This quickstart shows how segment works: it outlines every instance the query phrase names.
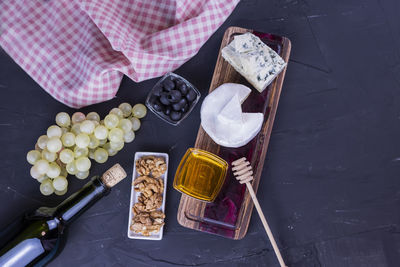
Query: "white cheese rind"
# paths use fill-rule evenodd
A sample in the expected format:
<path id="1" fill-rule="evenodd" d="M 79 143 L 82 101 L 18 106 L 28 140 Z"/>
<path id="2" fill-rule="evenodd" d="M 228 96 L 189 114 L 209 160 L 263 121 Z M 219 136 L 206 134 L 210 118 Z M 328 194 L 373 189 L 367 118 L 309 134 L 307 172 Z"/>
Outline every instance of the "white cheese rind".
<path id="1" fill-rule="evenodd" d="M 234 123 L 243 124 L 243 120 L 242 113 L 241 103 L 239 99 L 238 94 L 235 94 L 229 102 L 225 105 L 221 111 L 217 116 L 217 119 L 224 122 L 229 123 Z"/>
<path id="2" fill-rule="evenodd" d="M 276 77 L 281 71 L 285 68 L 286 64 L 282 58 L 272 49 L 262 42 L 258 37 L 251 33 L 246 33 L 244 34 L 235 36 L 232 42 L 222 49 L 222 55 L 225 60 L 234 67 L 234 69 L 240 73 L 250 83 L 261 93 Z"/>
<path id="3" fill-rule="evenodd" d="M 255 137 L 262 127 L 264 117 L 262 113 L 243 113 L 242 110 L 241 105 L 246 98 L 251 92 L 251 89 L 241 84 L 226 83 L 213 90 L 204 100 L 202 104 L 200 113 L 201 117 L 201 126 L 214 142 L 222 146 L 235 148 L 245 145 Z"/>

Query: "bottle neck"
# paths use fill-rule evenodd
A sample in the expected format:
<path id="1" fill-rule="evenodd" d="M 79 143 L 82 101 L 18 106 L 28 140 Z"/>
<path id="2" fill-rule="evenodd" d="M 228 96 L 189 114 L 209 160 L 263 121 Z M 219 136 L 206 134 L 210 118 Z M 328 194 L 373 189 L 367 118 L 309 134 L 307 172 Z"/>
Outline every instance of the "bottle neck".
<path id="1" fill-rule="evenodd" d="M 110 189 L 102 182 L 99 176 L 94 176 L 92 180 L 85 185 L 82 189 L 72 195 L 55 208 L 55 211 L 53 217 L 57 225 L 60 222 L 64 224 L 67 224 L 71 222 L 75 219 L 83 212 L 93 205 L 98 200 L 109 193 Z"/>

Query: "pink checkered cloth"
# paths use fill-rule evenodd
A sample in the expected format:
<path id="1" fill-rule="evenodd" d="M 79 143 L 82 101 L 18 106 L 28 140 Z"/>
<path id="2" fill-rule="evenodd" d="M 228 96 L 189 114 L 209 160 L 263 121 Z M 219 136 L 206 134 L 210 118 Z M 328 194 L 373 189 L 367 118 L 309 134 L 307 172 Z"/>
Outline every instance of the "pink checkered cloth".
<path id="1" fill-rule="evenodd" d="M 80 107 L 108 100 L 115 96 L 124 74 L 137 82 L 160 76 L 177 68 L 197 53 L 200 48 L 232 12 L 239 0 L 33 0 L 0 0 L 0 45 L 27 73 L 53 97 L 71 107 Z"/>

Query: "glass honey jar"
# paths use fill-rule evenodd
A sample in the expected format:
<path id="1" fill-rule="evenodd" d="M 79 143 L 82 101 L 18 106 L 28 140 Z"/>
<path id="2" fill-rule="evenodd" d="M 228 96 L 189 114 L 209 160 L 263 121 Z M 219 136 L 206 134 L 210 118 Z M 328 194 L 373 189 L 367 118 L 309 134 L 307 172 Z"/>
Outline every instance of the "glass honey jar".
<path id="1" fill-rule="evenodd" d="M 217 196 L 224 183 L 226 176 L 228 167 L 228 163 L 224 160 L 216 155 L 204 150 L 193 148 L 189 148 L 182 159 L 176 172 L 173 185 L 175 189 L 194 198 L 208 202 L 213 202 Z"/>

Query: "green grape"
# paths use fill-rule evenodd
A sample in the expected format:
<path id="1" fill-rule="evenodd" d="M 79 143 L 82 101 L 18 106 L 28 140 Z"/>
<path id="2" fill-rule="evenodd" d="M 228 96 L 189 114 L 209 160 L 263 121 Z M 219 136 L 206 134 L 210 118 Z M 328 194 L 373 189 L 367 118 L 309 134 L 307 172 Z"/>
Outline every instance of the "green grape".
<path id="1" fill-rule="evenodd" d="M 124 132 L 125 133 L 131 130 L 132 128 L 132 122 L 130 120 L 126 119 L 121 119 L 119 123 L 118 128 L 122 129 Z"/>
<path id="2" fill-rule="evenodd" d="M 52 181 L 50 179 L 47 179 L 43 180 L 40 186 L 40 191 L 43 195 L 47 196 L 52 194 L 54 191 L 53 184 L 52 186 Z"/>
<path id="3" fill-rule="evenodd" d="M 47 143 L 49 139 L 47 136 L 48 135 L 43 135 L 39 137 L 37 141 L 37 146 L 38 144 L 39 148 L 44 149 L 46 148 Z"/>
<path id="4" fill-rule="evenodd" d="M 74 152 L 72 150 L 68 149 L 64 149 L 60 152 L 59 157 L 61 162 L 65 164 L 67 164 L 73 161 L 74 159 Z"/>
<path id="5" fill-rule="evenodd" d="M 68 133 L 64 133 L 61 138 L 62 144 L 66 147 L 70 147 L 74 145 L 75 145 L 75 135 L 71 132 L 66 132 Z"/>
<path id="6" fill-rule="evenodd" d="M 117 115 L 113 114 L 109 114 L 105 117 L 104 121 L 104 125 L 109 129 L 111 129 L 117 127 L 118 123 L 119 123 L 119 119 Z"/>
<path id="7" fill-rule="evenodd" d="M 35 166 L 32 166 L 30 170 L 30 174 L 32 178 L 36 179 L 40 178 L 43 174 L 42 174 L 38 171 L 38 167 L 34 165 Z"/>
<path id="8" fill-rule="evenodd" d="M 32 165 L 34 165 L 37 161 L 41 159 L 41 153 L 38 151 L 36 150 L 32 150 L 28 152 L 26 156 L 28 162 Z"/>
<path id="9" fill-rule="evenodd" d="M 47 135 L 50 139 L 52 137 L 56 137 L 60 138 L 62 134 L 62 131 L 60 127 L 55 125 L 50 126 L 47 130 Z"/>
<path id="10" fill-rule="evenodd" d="M 133 106 L 132 111 L 133 116 L 140 119 L 141 118 L 145 117 L 147 113 L 147 109 L 145 105 L 141 104 L 137 104 Z"/>
<path id="11" fill-rule="evenodd" d="M 94 159 L 94 153 L 96 149 L 89 149 L 88 157 L 91 159 Z"/>
<path id="12" fill-rule="evenodd" d="M 34 164 L 34 166 L 38 172 L 39 173 L 42 175 L 46 174 L 46 173 L 49 169 L 49 165 L 48 161 L 47 161 L 43 159 L 39 160 Z"/>
<path id="13" fill-rule="evenodd" d="M 49 164 L 49 168 L 47 172 L 46 171 L 46 175 L 50 178 L 55 178 L 59 176 L 61 172 L 61 169 L 58 164 L 57 164 L 53 162 Z"/>
<path id="14" fill-rule="evenodd" d="M 100 139 L 99 142 L 99 146 L 103 146 L 106 142 L 107 144 L 108 139 Z"/>
<path id="15" fill-rule="evenodd" d="M 122 119 L 123 117 L 123 113 L 121 109 L 117 108 L 113 108 L 109 113 L 110 114 L 116 114 L 114 115 L 118 116 L 119 119 Z"/>
<path id="16" fill-rule="evenodd" d="M 49 162 L 52 162 L 56 160 L 57 158 L 57 154 L 53 152 L 51 152 L 46 149 L 43 149 L 41 153 L 41 157 Z"/>
<path id="17" fill-rule="evenodd" d="M 111 140 L 110 144 L 110 148 L 115 150 L 119 151 L 124 147 L 124 143 L 123 141 L 113 142 Z"/>
<path id="18" fill-rule="evenodd" d="M 110 142 L 108 142 L 102 146 L 103 149 L 108 150 L 108 149 L 112 147 L 110 147 Z"/>
<path id="19" fill-rule="evenodd" d="M 95 128 L 95 123 L 93 121 L 89 120 L 84 120 L 86 121 L 81 122 L 80 127 L 80 131 L 83 133 L 89 134 L 93 133 L 93 132 Z"/>
<path id="20" fill-rule="evenodd" d="M 42 175 L 44 176 L 40 176 L 40 177 L 36 179 L 39 183 L 41 183 L 46 179 L 48 179 L 47 175 Z"/>
<path id="21" fill-rule="evenodd" d="M 108 137 L 109 140 L 113 142 L 118 142 L 123 140 L 124 133 L 123 130 L 122 130 L 118 128 L 114 128 L 110 130 Z"/>
<path id="22" fill-rule="evenodd" d="M 131 143 L 135 138 L 135 134 L 133 130 L 130 131 L 124 134 L 124 142 L 127 143 Z"/>
<path id="23" fill-rule="evenodd" d="M 131 117 L 129 118 L 132 124 L 132 130 L 135 131 L 139 130 L 141 126 L 141 123 L 139 119 L 135 117 Z"/>
<path id="24" fill-rule="evenodd" d="M 68 132 L 69 132 L 69 128 L 61 127 L 62 132 L 62 136 L 63 135 Z"/>
<path id="25" fill-rule="evenodd" d="M 94 153 L 94 160 L 99 163 L 103 163 L 107 161 L 108 157 L 108 153 L 107 150 L 106 150 L 102 148 L 97 148 Z"/>
<path id="26" fill-rule="evenodd" d="M 85 120 L 86 116 L 81 112 L 75 112 L 72 116 L 71 118 L 72 122 L 72 124 L 80 123 L 81 122 Z"/>
<path id="27" fill-rule="evenodd" d="M 66 189 L 67 189 L 68 184 L 68 180 L 64 177 L 60 176 L 57 176 L 57 177 L 53 179 L 52 184 L 53 188 L 58 191 L 62 191 Z"/>
<path id="28" fill-rule="evenodd" d="M 83 156 L 87 156 L 89 151 L 87 147 L 86 148 L 82 148 L 76 147 L 74 148 L 75 158 L 77 158 Z"/>
<path id="29" fill-rule="evenodd" d="M 55 194 L 59 196 L 61 196 L 65 194 L 68 190 L 68 187 L 65 188 L 65 189 L 61 191 L 55 190 L 54 193 Z"/>
<path id="30" fill-rule="evenodd" d="M 107 151 L 109 155 L 109 156 L 113 156 L 117 154 L 119 152 L 116 150 L 111 149 L 107 150 Z"/>
<path id="31" fill-rule="evenodd" d="M 121 103 L 118 108 L 122 111 L 124 117 L 126 118 L 130 116 L 131 115 L 132 107 L 129 103 Z"/>
<path id="32" fill-rule="evenodd" d="M 90 137 L 86 134 L 85 133 L 81 133 L 76 136 L 75 141 L 76 146 L 80 147 L 81 148 L 85 148 L 89 145 L 90 141 Z"/>
<path id="33" fill-rule="evenodd" d="M 94 135 L 97 139 L 102 140 L 106 140 L 108 136 L 108 132 L 109 132 L 107 128 L 105 126 L 101 125 L 100 125 L 95 128 Z"/>
<path id="34" fill-rule="evenodd" d="M 76 173 L 76 174 L 75 176 L 79 179 L 84 179 L 88 177 L 89 175 L 89 171 L 83 171 L 85 172 L 80 172 Z"/>
<path id="35" fill-rule="evenodd" d="M 103 147 L 107 152 L 109 156 L 113 156 L 117 154 L 118 150 L 112 149 L 110 145 L 110 143 L 106 143 Z"/>
<path id="36" fill-rule="evenodd" d="M 96 112 L 91 112 L 86 115 L 86 119 L 89 120 L 98 122 L 100 121 L 100 117 L 98 113 Z"/>
<path id="37" fill-rule="evenodd" d="M 75 162 L 77 170 L 80 172 L 88 171 L 89 170 L 91 166 L 91 162 L 89 158 L 87 157 L 80 157 L 76 159 Z"/>
<path id="38" fill-rule="evenodd" d="M 69 114 L 68 114 L 65 112 L 61 112 L 57 114 L 55 120 L 57 125 L 61 127 L 66 127 L 70 126 L 71 120 Z"/>
<path id="39" fill-rule="evenodd" d="M 48 151 L 55 153 L 61 150 L 62 148 L 62 144 L 61 140 L 57 137 L 50 137 L 48 141 L 46 147 Z"/>
<path id="40" fill-rule="evenodd" d="M 103 126 L 104 125 L 100 125 L 95 128 L 94 133 L 95 137 L 100 140 L 102 139 L 106 139 L 108 135 L 108 131 L 107 127 Z"/>
<path id="41" fill-rule="evenodd" d="M 78 171 L 76 167 L 75 161 L 73 161 L 69 163 L 66 166 L 66 171 L 69 173 L 67 174 L 75 175 Z"/>
<path id="42" fill-rule="evenodd" d="M 80 127 L 80 123 L 78 123 L 74 124 L 71 128 L 71 131 L 75 136 L 81 133 Z"/>
<path id="43" fill-rule="evenodd" d="M 99 141 L 94 135 L 90 135 L 89 138 L 90 138 L 90 142 L 88 146 L 91 149 L 93 149 L 99 146 Z"/>

